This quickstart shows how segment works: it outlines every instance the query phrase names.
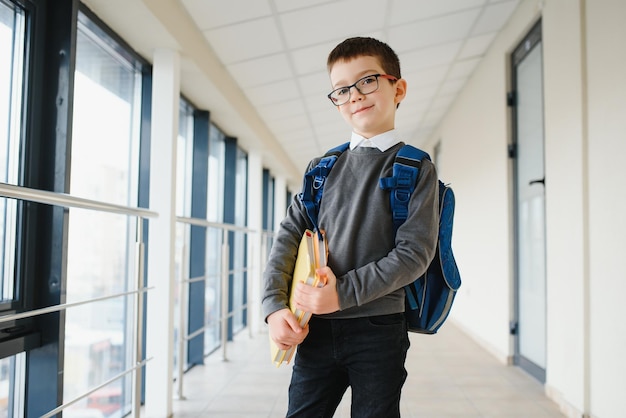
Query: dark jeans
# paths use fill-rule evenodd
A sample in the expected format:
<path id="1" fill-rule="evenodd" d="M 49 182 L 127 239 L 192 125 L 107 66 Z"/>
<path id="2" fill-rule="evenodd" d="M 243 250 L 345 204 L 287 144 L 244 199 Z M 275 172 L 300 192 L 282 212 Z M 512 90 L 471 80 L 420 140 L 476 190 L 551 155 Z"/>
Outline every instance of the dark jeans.
<path id="1" fill-rule="evenodd" d="M 409 343 L 404 313 L 353 319 L 330 319 L 312 318 L 309 323 L 310 333 L 297 350 L 289 392 L 289 404 L 287 417 L 308 418 L 319 418 L 332 417 L 346 390 L 350 385 L 352 393 L 351 416 L 357 418 L 387 418 L 400 417 L 399 407 L 401 390 L 408 374 L 404 366 Z"/>

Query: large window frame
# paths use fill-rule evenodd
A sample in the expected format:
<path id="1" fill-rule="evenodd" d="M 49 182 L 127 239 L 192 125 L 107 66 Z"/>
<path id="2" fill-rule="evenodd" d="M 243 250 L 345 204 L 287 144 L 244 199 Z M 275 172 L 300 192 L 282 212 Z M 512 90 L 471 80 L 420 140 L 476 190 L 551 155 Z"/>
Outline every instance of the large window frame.
<path id="1" fill-rule="evenodd" d="M 23 36 L 14 37 L 25 45 L 22 53 L 15 49 L 24 62 L 13 65 L 13 98 L 11 102 L 11 155 L 18 154 L 18 162 L 14 159 L 9 171 L 0 181 L 22 187 L 62 194 L 70 193 L 73 99 L 77 28 L 81 14 L 100 35 L 105 34 L 107 47 L 113 47 L 137 62 L 141 79 L 147 81 L 151 72 L 149 65 L 84 6 L 76 0 L 1 0 L 1 6 L 9 5 L 24 13 Z M 0 316 L 23 313 L 18 320 L 0 322 L 0 327 L 12 332 L 3 332 L 11 338 L 0 339 L 0 356 L 4 368 L 12 377 L 9 401 L 17 406 L 8 408 L 7 416 L 39 417 L 63 404 L 65 310 L 56 311 L 56 306 L 66 303 L 67 241 L 69 210 L 59 206 L 0 198 L 15 205 L 15 221 L 11 222 L 15 238 L 12 253 L 3 250 L 2 270 L 15 278 L 15 298 L 0 303 Z M 130 193 L 134 196 L 124 204 L 147 206 L 146 193 L 147 183 L 144 178 L 142 187 L 137 180 Z M 133 171 L 147 171 L 146 152 L 135 149 Z M 140 94 L 147 107 L 141 111 L 141 120 L 148 118 L 148 124 L 137 121 L 136 125 L 149 127 L 149 92 Z M 30 312 L 51 308 L 51 313 L 41 314 Z M 150 140 L 146 132 L 140 132 L 142 140 Z"/>
<path id="2" fill-rule="evenodd" d="M 143 88 L 136 93 L 141 99 L 140 120 L 135 120 L 141 145 L 133 149 L 132 171 L 136 173 L 129 190 L 129 199 L 112 203 L 149 208 L 151 66 L 78 0 L 0 0 L 2 5 L 9 4 L 23 12 L 23 36 L 18 36 L 23 44 L 22 63 L 12 63 L 21 77 L 13 78 L 22 90 L 11 103 L 18 112 L 11 112 L 12 138 L 17 138 L 11 149 L 18 157 L 18 164 L 12 165 L 11 175 L 0 181 L 31 189 L 74 196 L 71 186 L 73 123 L 78 31 L 81 24 L 102 39 L 103 46 L 136 63 Z M 48 414 L 65 402 L 64 373 L 66 369 L 66 322 L 68 315 L 60 305 L 67 303 L 68 275 L 68 232 L 74 208 L 1 198 L 15 205 L 12 235 L 16 238 L 3 248 L 4 258 L 2 268 L 8 267 L 15 280 L 13 301 L 0 301 L 0 316 L 15 313 L 27 315 L 42 308 L 51 312 L 10 322 L 0 322 L 0 329 L 11 330 L 9 339 L 0 339 L 0 361 L 16 383 L 9 394 L 21 408 L 8 411 L 9 416 L 38 417 Z M 193 115 L 193 179 L 203 183 L 204 192 L 199 194 L 196 182 L 184 194 L 191 197 L 191 214 L 185 209 L 183 215 L 202 218 L 215 222 L 245 227 L 247 223 L 247 155 L 237 144 L 236 138 L 230 137 L 210 121 L 208 112 L 191 107 Z M 236 311 L 227 324 L 229 337 L 247 325 L 247 235 L 230 232 L 231 254 L 225 267 L 214 246 L 223 239 L 223 232 L 215 228 L 204 233 L 204 246 L 192 244 L 192 250 L 203 251 L 203 258 L 189 253 L 190 269 L 199 259 L 208 282 L 198 295 L 202 300 L 201 308 L 190 307 L 189 315 L 199 321 L 207 330 L 195 340 L 199 361 L 219 347 L 223 330 L 219 317 L 222 311 L 220 271 L 225 268 L 231 271 L 228 304 L 229 313 Z M 118 408 L 115 417 L 129 412 L 125 399 L 123 408 Z M 141 237 L 147 242 L 148 226 L 145 220 Z M 123 250 L 130 249 L 130 240 L 125 240 Z M 123 310 L 132 309 L 130 302 L 125 302 Z M 194 178 L 203 164 L 205 172 Z M 132 269 L 131 262 L 127 260 L 124 269 Z M 188 349 L 191 354 L 194 341 L 190 341 Z M 140 340 L 146 342 L 144 329 Z M 204 213 L 196 211 L 204 205 Z"/>
<path id="3" fill-rule="evenodd" d="M 73 209 L 68 218 L 65 293 L 67 302 L 85 301 L 89 303 L 65 311 L 63 350 L 64 358 L 72 358 L 63 367 L 63 404 L 73 402 L 68 411 L 86 414 L 99 411 L 110 417 L 124 415 L 132 409 L 133 391 L 132 374 L 121 375 L 134 367 L 137 300 L 133 295 L 123 295 L 135 289 L 137 265 L 136 243 L 137 219 L 123 215 Z M 81 6 L 77 19 L 72 126 L 70 188 L 72 195 L 129 207 L 137 206 L 138 198 L 142 109 L 142 83 L 145 61 L 141 60 L 95 16 L 87 9 Z M 94 298 L 116 294 L 120 296 L 96 302 Z M 87 392 L 93 392 L 79 400 Z"/>

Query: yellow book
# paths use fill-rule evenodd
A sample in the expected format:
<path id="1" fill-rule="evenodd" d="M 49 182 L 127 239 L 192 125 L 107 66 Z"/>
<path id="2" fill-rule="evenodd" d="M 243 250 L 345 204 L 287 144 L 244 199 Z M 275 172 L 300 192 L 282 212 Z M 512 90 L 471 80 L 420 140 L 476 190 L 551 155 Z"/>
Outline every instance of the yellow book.
<path id="1" fill-rule="evenodd" d="M 306 230 L 301 240 L 295 265 L 290 292 L 289 306 L 300 324 L 303 328 L 307 324 L 311 316 L 311 313 L 302 311 L 294 307 L 293 299 L 295 287 L 298 282 L 302 282 L 308 285 L 321 287 L 325 285 L 325 279 L 316 274 L 316 269 L 326 266 L 327 250 L 327 246 L 324 234 L 322 230 L 320 241 L 318 234 L 310 230 Z M 271 360 L 278 367 L 283 363 L 289 363 L 295 353 L 296 347 L 294 346 L 287 350 L 280 350 L 270 336 Z"/>

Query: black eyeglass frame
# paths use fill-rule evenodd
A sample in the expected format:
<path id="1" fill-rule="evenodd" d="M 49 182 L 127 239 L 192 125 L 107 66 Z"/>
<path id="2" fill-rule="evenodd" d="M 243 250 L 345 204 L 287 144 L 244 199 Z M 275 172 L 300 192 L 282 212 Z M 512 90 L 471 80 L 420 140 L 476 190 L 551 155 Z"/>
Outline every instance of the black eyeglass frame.
<path id="1" fill-rule="evenodd" d="M 377 91 L 379 87 L 379 83 L 378 78 L 382 77 L 383 78 L 393 81 L 394 82 L 399 80 L 394 76 L 386 74 L 372 74 L 363 77 L 359 79 L 351 85 L 337 88 L 330 92 L 327 96 L 333 105 L 337 106 L 337 107 L 349 102 L 351 98 L 351 90 L 353 86 L 360 94 L 367 95 L 373 93 Z M 377 85 L 376 89 L 370 92 L 366 93 L 362 92 L 357 85 L 364 80 L 371 77 L 375 77 Z M 336 92 L 344 89 L 348 89 L 348 93 L 346 101 L 339 103 L 335 102 L 331 96 Z"/>

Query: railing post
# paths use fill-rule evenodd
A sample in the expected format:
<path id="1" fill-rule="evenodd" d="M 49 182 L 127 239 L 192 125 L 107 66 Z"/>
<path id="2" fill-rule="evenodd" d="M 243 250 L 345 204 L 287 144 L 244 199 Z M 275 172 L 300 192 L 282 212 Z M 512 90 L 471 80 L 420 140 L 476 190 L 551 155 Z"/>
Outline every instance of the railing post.
<path id="1" fill-rule="evenodd" d="M 183 245 L 179 281 L 179 324 L 178 347 L 178 360 L 177 367 L 178 371 L 177 382 L 177 399 L 182 401 L 186 399 L 183 393 L 183 382 L 185 355 L 185 345 L 187 341 L 186 319 L 187 301 L 187 292 L 188 276 L 186 266 L 188 265 L 187 260 L 188 248 L 186 238 Z M 185 226 L 185 230 L 187 231 L 187 226 Z"/>
<path id="2" fill-rule="evenodd" d="M 135 310 L 134 355 L 134 365 L 136 366 L 142 362 L 142 352 L 143 314 L 143 303 L 144 293 L 140 291 L 144 286 L 144 254 L 143 231 L 143 217 L 136 217 L 136 235 L 136 281 Z M 133 384 L 132 406 L 134 418 L 140 418 L 141 398 L 142 367 L 137 367 L 133 375 L 132 386 Z"/>
<path id="3" fill-rule="evenodd" d="M 221 292 L 221 333 L 222 355 L 222 361 L 228 361 L 227 356 L 227 348 L 228 320 L 229 316 L 228 307 L 229 283 L 228 279 L 229 265 L 229 246 L 228 229 L 223 229 L 222 242 L 221 278 L 222 279 Z"/>
<path id="4" fill-rule="evenodd" d="M 252 297 L 253 293 L 251 284 L 253 283 L 252 276 L 256 274 L 256 270 L 255 269 L 256 263 L 254 262 L 255 258 L 254 256 L 256 252 L 255 250 L 256 246 L 252 243 L 249 248 L 251 253 L 247 260 L 249 264 L 246 269 L 247 273 L 246 296 L 246 313 L 247 311 L 246 320 L 247 326 L 249 333 L 249 337 L 253 339 L 252 312 L 253 307 L 257 305 L 252 303 Z M 251 242 L 250 232 L 245 232 L 247 239 L 246 241 Z"/>

